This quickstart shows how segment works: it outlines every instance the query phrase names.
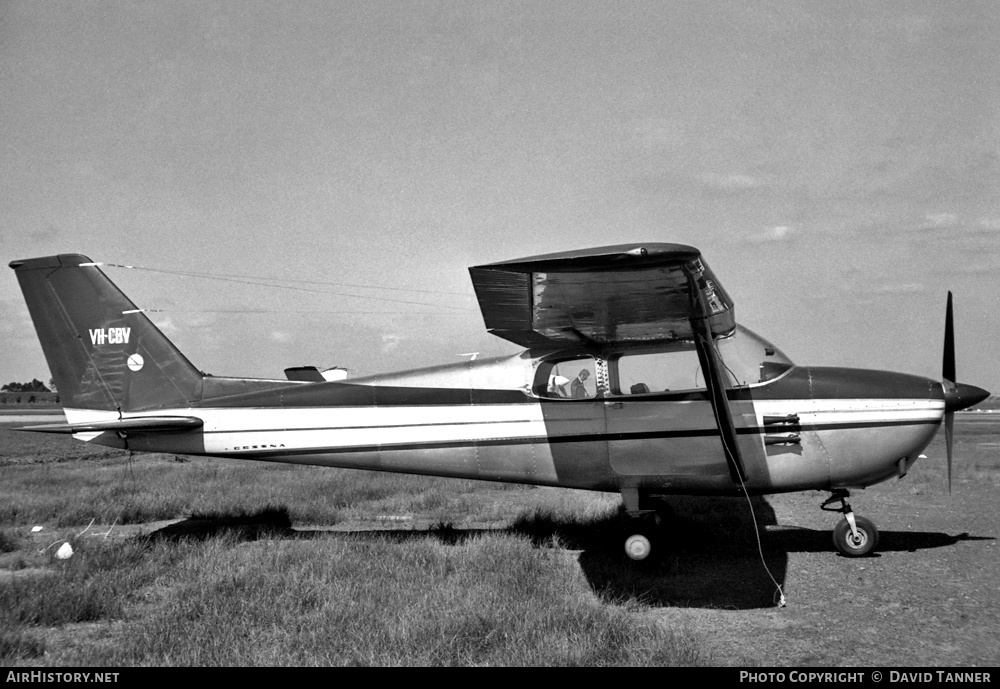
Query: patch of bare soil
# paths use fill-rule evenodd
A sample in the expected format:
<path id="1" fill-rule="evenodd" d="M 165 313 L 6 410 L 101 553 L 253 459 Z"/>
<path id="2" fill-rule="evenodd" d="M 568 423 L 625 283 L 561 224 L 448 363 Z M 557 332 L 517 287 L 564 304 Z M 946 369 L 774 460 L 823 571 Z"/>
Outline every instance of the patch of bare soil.
<path id="1" fill-rule="evenodd" d="M 672 621 L 682 620 L 707 637 L 708 649 L 719 664 L 774 666 L 995 666 L 1000 660 L 1000 511 L 996 510 L 1000 480 L 1000 446 L 995 435 L 960 425 L 956 455 L 954 491 L 949 497 L 944 469 L 944 443 L 938 438 L 906 478 L 853 493 L 851 503 L 856 513 L 874 520 L 881 534 L 878 550 L 872 557 L 846 559 L 833 551 L 830 532 L 839 515 L 819 511 L 824 493 L 773 496 L 766 499 L 779 526 L 769 526 L 764 540 L 765 560 L 777 566 L 787 603 L 785 607 L 760 606 L 725 609 L 734 596 L 716 588 L 695 605 L 662 607 L 660 614 Z M 742 558 L 743 580 L 765 588 L 763 564 Z M 686 567 L 697 568 L 694 552 L 681 553 L 677 565 L 682 577 Z M 727 584 L 741 586 L 735 578 Z"/>

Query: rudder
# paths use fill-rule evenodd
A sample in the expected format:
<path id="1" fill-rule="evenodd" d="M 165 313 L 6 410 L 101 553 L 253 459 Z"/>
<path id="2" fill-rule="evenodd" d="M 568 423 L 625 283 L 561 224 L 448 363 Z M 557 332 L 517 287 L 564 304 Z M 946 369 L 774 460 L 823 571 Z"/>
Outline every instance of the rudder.
<path id="1" fill-rule="evenodd" d="M 63 254 L 12 262 L 54 381 L 64 407 L 126 411 L 185 406 L 201 395 L 203 375 L 90 259 L 78 254 Z"/>

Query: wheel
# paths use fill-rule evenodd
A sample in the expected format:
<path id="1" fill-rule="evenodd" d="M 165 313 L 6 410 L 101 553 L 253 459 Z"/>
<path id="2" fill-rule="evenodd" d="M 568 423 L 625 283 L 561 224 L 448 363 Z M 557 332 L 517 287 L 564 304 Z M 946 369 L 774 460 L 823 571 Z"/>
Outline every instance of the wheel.
<path id="1" fill-rule="evenodd" d="M 836 548 L 840 553 L 848 557 L 860 557 L 868 554 L 874 550 L 877 545 L 879 536 L 878 531 L 873 522 L 863 517 L 855 516 L 855 522 L 858 534 L 856 539 L 853 534 L 846 518 L 840 521 L 833 530 L 833 541 Z"/>
<path id="2" fill-rule="evenodd" d="M 633 534 L 626 539 L 625 544 L 625 551 L 629 558 L 636 561 L 644 560 L 650 555 L 652 548 L 651 543 L 648 537 L 642 534 Z"/>

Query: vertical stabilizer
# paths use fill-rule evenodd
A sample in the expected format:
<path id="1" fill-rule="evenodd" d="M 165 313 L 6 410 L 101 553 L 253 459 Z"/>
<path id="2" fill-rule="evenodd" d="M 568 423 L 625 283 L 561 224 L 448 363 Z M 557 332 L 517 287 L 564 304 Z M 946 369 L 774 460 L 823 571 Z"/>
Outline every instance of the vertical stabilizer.
<path id="1" fill-rule="evenodd" d="M 200 396 L 202 375 L 135 305 L 89 258 L 75 253 L 16 261 L 9 264 L 15 270 L 63 406 L 72 408 L 128 411 L 184 406 Z"/>

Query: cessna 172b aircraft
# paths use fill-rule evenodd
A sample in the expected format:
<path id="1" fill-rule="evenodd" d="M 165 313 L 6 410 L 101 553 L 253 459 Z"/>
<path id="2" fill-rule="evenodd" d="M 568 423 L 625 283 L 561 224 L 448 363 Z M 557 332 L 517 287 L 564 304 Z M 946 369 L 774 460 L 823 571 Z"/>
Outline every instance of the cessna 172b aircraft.
<path id="1" fill-rule="evenodd" d="M 73 434 L 76 439 L 124 449 L 378 470 L 620 492 L 632 524 L 624 544 L 629 557 L 641 561 L 654 550 L 658 498 L 672 494 L 755 495 L 816 489 L 831 492 L 822 507 L 845 515 L 833 532 L 835 547 L 846 556 L 862 556 L 877 546 L 875 524 L 851 511 L 848 492 L 905 474 L 945 420 L 948 433 L 948 472 L 950 484 L 952 414 L 986 398 L 986 390 L 956 383 L 950 293 L 946 323 L 943 382 L 901 373 L 794 365 L 778 348 L 735 322 L 733 303 L 695 247 L 663 243 L 614 246 L 537 256 L 473 267 L 469 270 L 488 331 L 528 349 L 520 354 L 347 380 L 326 380 L 316 369 L 290 368 L 287 380 L 240 379 L 202 374 L 89 259 L 79 254 L 12 261 L 63 404 L 67 423 L 32 427 L 25 430 Z"/>

